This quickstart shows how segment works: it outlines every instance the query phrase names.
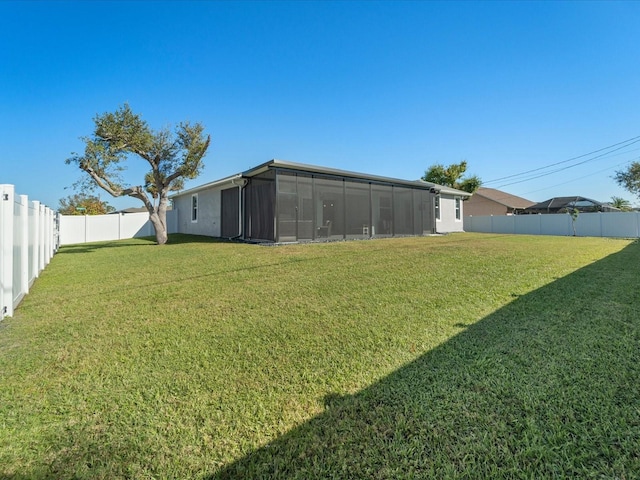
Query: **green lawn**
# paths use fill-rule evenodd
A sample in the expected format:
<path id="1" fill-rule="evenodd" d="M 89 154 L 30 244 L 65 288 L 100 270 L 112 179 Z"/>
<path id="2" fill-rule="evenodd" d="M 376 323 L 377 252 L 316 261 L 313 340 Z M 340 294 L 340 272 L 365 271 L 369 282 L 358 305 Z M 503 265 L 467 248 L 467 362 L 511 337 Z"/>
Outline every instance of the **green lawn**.
<path id="1" fill-rule="evenodd" d="M 173 236 L 169 245 L 159 247 L 145 239 L 62 247 L 12 318 L 0 322 L 0 478 L 45 478 L 198 478 L 394 479 L 399 478 L 570 478 L 627 479 L 640 477 L 640 244 L 634 241 L 591 238 L 459 234 L 446 236 L 267 247 L 218 242 L 201 237 Z"/>

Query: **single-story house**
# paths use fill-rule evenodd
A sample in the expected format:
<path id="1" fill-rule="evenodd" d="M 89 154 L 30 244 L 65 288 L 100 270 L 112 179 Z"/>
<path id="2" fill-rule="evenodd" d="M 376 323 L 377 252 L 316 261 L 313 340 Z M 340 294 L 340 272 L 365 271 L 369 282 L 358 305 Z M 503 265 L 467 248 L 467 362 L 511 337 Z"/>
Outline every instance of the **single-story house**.
<path id="1" fill-rule="evenodd" d="M 403 180 L 290 162 L 274 159 L 244 172 L 177 193 L 170 197 L 178 214 L 178 232 L 183 233 L 260 242 L 288 242 L 351 239 L 444 233 L 463 231 L 462 200 L 470 196 L 467 192 L 422 181 Z"/>
<path id="2" fill-rule="evenodd" d="M 520 213 L 526 208 L 532 206 L 535 202 L 496 189 L 481 187 L 464 203 L 464 216 L 470 216 L 493 215 L 512 215 Z"/>
<path id="3" fill-rule="evenodd" d="M 555 197 L 539 203 L 530 206 L 525 209 L 523 213 L 533 214 L 562 213 L 566 213 L 575 209 L 581 212 L 619 212 L 620 210 L 616 208 L 588 198 L 579 196 L 571 196 L 567 197 Z"/>

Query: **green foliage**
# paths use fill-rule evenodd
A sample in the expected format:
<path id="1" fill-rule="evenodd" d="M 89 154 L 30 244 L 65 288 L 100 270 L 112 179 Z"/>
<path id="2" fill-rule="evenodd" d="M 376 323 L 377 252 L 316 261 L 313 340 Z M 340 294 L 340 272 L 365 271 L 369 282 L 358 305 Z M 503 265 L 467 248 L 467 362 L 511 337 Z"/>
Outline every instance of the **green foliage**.
<path id="1" fill-rule="evenodd" d="M 389 479 L 430 478 L 636 478 L 640 467 L 640 381 L 640 301 L 639 243 L 627 240 L 470 234 L 266 248 L 179 235 L 160 250 L 147 238 L 62 247 L 11 319 L 0 322 L 0 478 L 111 478 L 278 479 L 362 478 Z"/>
<path id="2" fill-rule="evenodd" d="M 570 209 L 568 212 L 571 217 L 572 221 L 572 225 L 573 231 L 574 236 L 577 236 L 576 229 L 576 221 L 578 220 L 580 212 L 577 208 L 573 207 L 575 208 Z"/>
<path id="3" fill-rule="evenodd" d="M 168 127 L 154 132 L 138 114 L 133 113 L 129 106 L 125 104 L 113 113 L 105 113 L 94 118 L 95 128 L 92 136 L 82 138 L 85 144 L 84 155 L 74 154 L 66 160 L 67 164 L 76 165 L 87 174 L 77 185 L 84 191 L 92 191 L 95 187 L 99 187 L 114 197 L 129 196 L 141 200 L 149 212 L 151 221 L 155 229 L 158 243 L 166 243 L 166 207 L 169 193 L 183 188 L 184 180 L 196 178 L 204 167 L 203 160 L 210 143 L 210 137 L 204 134 L 204 127 L 200 124 L 180 123 L 173 133 Z M 132 156 L 148 162 L 149 168 L 141 184 L 127 183 L 123 180 L 124 162 Z"/>
<path id="4" fill-rule="evenodd" d="M 58 213 L 65 215 L 103 215 L 115 211 L 114 207 L 103 201 L 98 197 L 82 193 L 78 193 L 59 200 Z"/>
<path id="5" fill-rule="evenodd" d="M 639 197 L 640 197 L 640 162 L 632 162 L 626 170 L 616 171 L 614 179 L 617 183 L 631 193 Z"/>
<path id="6" fill-rule="evenodd" d="M 480 178 L 476 175 L 464 178 L 463 176 L 467 169 L 467 162 L 463 161 L 458 164 L 452 164 L 446 167 L 441 164 L 437 164 L 430 167 L 423 176 L 422 180 L 433 183 L 454 188 L 465 191 L 469 193 L 473 193 L 481 186 L 482 182 Z"/>
<path id="7" fill-rule="evenodd" d="M 615 196 L 614 196 L 612 197 L 611 198 L 611 206 L 612 206 L 622 211 L 632 211 L 632 207 L 630 202 L 627 200 L 623 198 Z"/>

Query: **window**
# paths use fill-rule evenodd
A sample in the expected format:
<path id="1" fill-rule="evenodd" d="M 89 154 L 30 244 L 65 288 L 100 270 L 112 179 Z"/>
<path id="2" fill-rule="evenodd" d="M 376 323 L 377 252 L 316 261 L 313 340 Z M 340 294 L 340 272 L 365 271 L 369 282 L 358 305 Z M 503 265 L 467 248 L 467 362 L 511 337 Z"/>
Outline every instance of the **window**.
<path id="1" fill-rule="evenodd" d="M 198 215 L 198 194 L 193 194 L 191 198 L 191 221 L 195 223 L 196 221 L 197 223 Z"/>
<path id="2" fill-rule="evenodd" d="M 437 195 L 434 197 L 435 203 L 435 216 L 436 220 L 440 220 L 441 219 L 440 214 L 440 197 L 441 196 Z"/>
<path id="3" fill-rule="evenodd" d="M 456 197 L 455 200 L 455 216 L 456 220 L 461 220 L 461 199 L 458 197 Z"/>

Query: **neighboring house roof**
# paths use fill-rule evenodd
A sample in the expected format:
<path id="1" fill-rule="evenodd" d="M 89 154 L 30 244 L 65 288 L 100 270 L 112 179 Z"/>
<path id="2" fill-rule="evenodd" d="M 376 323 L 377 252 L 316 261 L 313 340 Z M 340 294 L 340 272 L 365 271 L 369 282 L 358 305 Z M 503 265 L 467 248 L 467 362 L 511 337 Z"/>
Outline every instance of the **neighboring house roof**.
<path id="1" fill-rule="evenodd" d="M 474 194 L 474 196 L 483 197 L 487 199 L 498 203 L 512 209 L 524 209 L 535 204 L 535 202 L 492 188 L 480 187 Z"/>
<path id="2" fill-rule="evenodd" d="M 533 205 L 525 209 L 528 212 L 536 213 L 551 212 L 557 212 L 560 210 L 570 208 L 575 208 L 581 211 L 593 211 L 594 209 L 600 211 L 619 211 L 618 209 L 606 205 L 595 200 L 579 196 L 570 196 L 566 197 L 555 197 Z"/>
<path id="3" fill-rule="evenodd" d="M 467 197 L 472 196 L 468 192 L 419 180 L 413 181 L 367 174 L 337 169 L 280 160 L 276 159 L 272 159 L 255 167 L 238 174 L 212 182 L 172 195 L 171 198 L 188 194 L 192 194 L 205 189 L 227 183 L 234 185 L 239 185 L 242 178 L 249 178 L 264 172 L 271 168 L 287 169 L 297 171 L 327 175 L 333 175 L 358 179 L 362 179 L 376 182 L 389 183 L 424 188 L 433 188 L 443 193 Z"/>

